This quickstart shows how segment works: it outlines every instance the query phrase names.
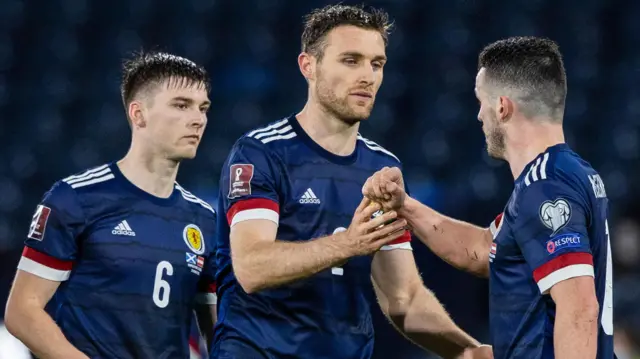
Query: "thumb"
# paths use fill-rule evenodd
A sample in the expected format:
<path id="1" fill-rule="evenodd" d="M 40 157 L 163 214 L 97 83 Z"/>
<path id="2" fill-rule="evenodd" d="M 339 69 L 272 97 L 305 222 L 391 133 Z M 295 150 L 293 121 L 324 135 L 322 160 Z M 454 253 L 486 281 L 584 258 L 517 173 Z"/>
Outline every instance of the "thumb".
<path id="1" fill-rule="evenodd" d="M 387 183 L 386 184 L 386 188 L 385 188 L 387 192 L 388 193 L 392 195 L 396 195 L 400 194 L 401 190 L 400 186 L 397 183 L 393 182 L 389 182 Z"/>

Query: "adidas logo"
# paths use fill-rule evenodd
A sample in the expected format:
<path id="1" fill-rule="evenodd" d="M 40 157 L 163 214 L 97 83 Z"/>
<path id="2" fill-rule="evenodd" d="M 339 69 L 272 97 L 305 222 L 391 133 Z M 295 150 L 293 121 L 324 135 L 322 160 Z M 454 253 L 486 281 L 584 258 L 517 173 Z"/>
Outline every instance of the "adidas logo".
<path id="1" fill-rule="evenodd" d="M 312 190 L 311 188 L 308 188 L 299 200 L 299 203 L 304 204 L 318 204 L 322 203 L 320 201 Z"/>
<path id="2" fill-rule="evenodd" d="M 135 232 L 133 231 L 129 225 L 126 220 L 124 220 L 118 224 L 112 231 L 112 234 L 117 235 L 135 236 Z"/>

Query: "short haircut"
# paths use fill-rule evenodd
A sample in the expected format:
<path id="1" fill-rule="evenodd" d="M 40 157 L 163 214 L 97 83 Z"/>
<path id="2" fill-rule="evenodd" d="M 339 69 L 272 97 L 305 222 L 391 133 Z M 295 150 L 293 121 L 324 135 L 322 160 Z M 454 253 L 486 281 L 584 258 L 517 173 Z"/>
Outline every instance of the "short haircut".
<path id="1" fill-rule="evenodd" d="M 505 91 L 504 95 L 510 95 L 517 101 L 523 113 L 530 118 L 540 116 L 548 117 L 557 122 L 561 122 L 563 116 L 567 91 L 566 72 L 558 45 L 553 41 L 545 38 L 533 37 L 512 37 L 497 41 L 485 47 L 479 55 L 478 69 L 485 68 L 487 83 L 494 87 L 495 95 L 500 96 L 499 91 Z"/>
<path id="2" fill-rule="evenodd" d="M 388 42 L 388 38 L 392 25 L 389 21 L 389 17 L 387 13 L 381 9 L 371 8 L 367 10 L 360 6 L 330 5 L 323 8 L 314 10 L 304 17 L 304 28 L 301 39 L 302 45 L 302 51 L 310 54 L 321 60 L 323 56 L 326 43 L 326 36 L 334 28 L 345 25 L 350 25 L 365 29 L 378 31 L 381 35 L 386 46 Z"/>
<path id="3" fill-rule="evenodd" d="M 139 92 L 151 86 L 157 86 L 162 84 L 166 81 L 175 81 L 174 85 L 187 87 L 194 86 L 203 86 L 209 93 L 210 85 L 208 75 L 205 69 L 188 59 L 172 54 L 161 52 L 141 52 L 136 54 L 130 59 L 125 60 L 123 64 L 121 87 L 121 94 L 124 105 L 127 107 Z"/>

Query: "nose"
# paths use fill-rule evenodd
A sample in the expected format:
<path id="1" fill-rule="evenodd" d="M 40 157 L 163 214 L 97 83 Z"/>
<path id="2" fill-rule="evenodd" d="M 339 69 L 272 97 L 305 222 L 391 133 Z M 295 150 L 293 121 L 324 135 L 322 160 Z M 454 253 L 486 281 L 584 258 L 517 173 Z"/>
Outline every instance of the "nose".
<path id="1" fill-rule="evenodd" d="M 206 124 L 207 118 L 206 114 L 204 113 L 199 112 L 195 114 L 194 114 L 192 119 L 190 122 L 190 126 L 197 128 L 201 128 Z"/>
<path id="2" fill-rule="evenodd" d="M 370 85 L 374 83 L 375 79 L 373 66 L 370 64 L 363 66 L 361 68 L 360 78 L 359 79 L 361 84 Z"/>

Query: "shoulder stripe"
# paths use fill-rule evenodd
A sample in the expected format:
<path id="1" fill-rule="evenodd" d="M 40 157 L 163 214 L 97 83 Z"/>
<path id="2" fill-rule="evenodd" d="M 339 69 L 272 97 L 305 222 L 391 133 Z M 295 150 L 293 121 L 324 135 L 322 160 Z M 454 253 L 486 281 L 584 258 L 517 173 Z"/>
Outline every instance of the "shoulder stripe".
<path id="1" fill-rule="evenodd" d="M 279 128 L 288 123 L 288 118 L 272 124 L 268 126 L 251 131 L 247 136 L 249 137 L 253 137 L 257 133 L 269 131 L 274 129 Z"/>
<path id="2" fill-rule="evenodd" d="M 201 205 L 201 206 L 210 211 L 214 214 L 216 213 L 214 209 L 206 202 L 192 194 L 183 188 L 177 183 L 175 183 L 175 188 L 179 190 L 180 191 L 183 198 L 188 201 L 194 203 Z"/>
<path id="3" fill-rule="evenodd" d="M 103 182 L 110 180 L 114 178 L 114 174 L 110 173 L 109 174 L 99 177 L 81 181 L 73 183 L 69 183 L 72 188 L 74 189 L 91 185 Z"/>
<path id="4" fill-rule="evenodd" d="M 546 167 L 549 157 L 549 153 L 545 153 L 544 155 L 540 169 L 540 175 L 541 179 L 546 179 Z"/>
<path id="5" fill-rule="evenodd" d="M 77 183 L 86 181 L 95 178 L 101 177 L 110 173 L 111 173 L 111 169 L 107 167 L 99 171 L 91 173 L 79 178 L 69 179 L 64 179 L 63 181 L 71 185 Z"/>
<path id="6" fill-rule="evenodd" d="M 83 178 L 93 173 L 99 172 L 99 171 L 103 170 L 108 167 L 108 164 L 104 164 L 104 165 L 94 168 L 85 171 L 85 172 L 75 175 L 70 176 L 63 179 L 63 181 L 78 179 Z"/>
<path id="7" fill-rule="evenodd" d="M 297 136 L 297 134 L 296 133 L 292 131 L 292 132 L 282 135 L 277 135 L 261 139 L 259 140 L 263 143 L 266 144 L 273 141 L 280 140 L 285 140 L 293 138 Z"/>
<path id="8" fill-rule="evenodd" d="M 526 186 L 532 185 L 530 184 L 539 180 L 543 180 L 547 179 L 547 173 L 546 168 L 549 157 L 549 153 L 545 153 L 542 157 L 538 157 L 533 165 L 529 169 L 525 177 L 524 181 Z"/>
<path id="9" fill-rule="evenodd" d="M 357 138 L 363 142 L 368 148 L 374 151 L 376 151 L 384 153 L 393 158 L 397 161 L 400 162 L 400 161 L 397 156 L 396 156 L 392 153 L 384 148 L 373 141 L 367 139 L 358 134 Z"/>
<path id="10" fill-rule="evenodd" d="M 284 134 L 292 130 L 292 127 L 293 126 L 289 125 L 284 127 L 272 130 L 267 132 L 263 132 L 256 134 L 253 138 L 259 139 L 270 136 L 280 134 Z"/>

